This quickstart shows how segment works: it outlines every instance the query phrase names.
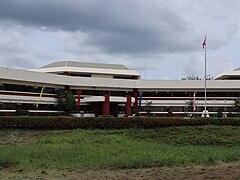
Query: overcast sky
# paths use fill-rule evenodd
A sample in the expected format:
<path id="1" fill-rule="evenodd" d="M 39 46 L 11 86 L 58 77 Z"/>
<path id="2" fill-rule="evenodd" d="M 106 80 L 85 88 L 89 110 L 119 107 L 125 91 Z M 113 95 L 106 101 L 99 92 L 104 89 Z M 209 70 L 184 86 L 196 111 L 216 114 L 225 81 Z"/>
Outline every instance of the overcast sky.
<path id="1" fill-rule="evenodd" d="M 207 42 L 207 64 L 208 74 L 214 76 L 225 71 L 229 71 L 240 67 L 240 63 L 239 59 L 240 55 L 240 0 L 147 0 L 73 0 L 0 0 L 0 66 L 25 69 L 41 67 L 49 63 L 61 60 L 73 60 L 90 62 L 123 64 L 131 68 L 139 71 L 144 79 L 180 79 L 189 75 L 194 75 L 202 77 L 204 73 L 204 52 L 201 45 L 205 35 L 208 37 Z"/>

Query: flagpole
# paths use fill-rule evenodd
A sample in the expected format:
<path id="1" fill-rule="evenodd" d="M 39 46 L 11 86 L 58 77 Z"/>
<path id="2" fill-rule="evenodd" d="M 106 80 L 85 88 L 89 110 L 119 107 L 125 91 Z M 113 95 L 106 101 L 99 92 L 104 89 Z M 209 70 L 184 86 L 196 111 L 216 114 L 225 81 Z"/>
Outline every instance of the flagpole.
<path id="1" fill-rule="evenodd" d="M 206 63 L 207 55 L 207 46 L 206 44 L 204 50 L 205 48 L 205 104 L 204 113 L 204 117 L 208 116 L 207 115 L 207 113 L 206 109 L 207 111 L 206 106 L 206 102 L 207 90 L 206 86 L 207 86 L 206 76 L 207 77 L 206 71 L 207 71 Z M 205 43 L 207 38 L 205 35 Z"/>

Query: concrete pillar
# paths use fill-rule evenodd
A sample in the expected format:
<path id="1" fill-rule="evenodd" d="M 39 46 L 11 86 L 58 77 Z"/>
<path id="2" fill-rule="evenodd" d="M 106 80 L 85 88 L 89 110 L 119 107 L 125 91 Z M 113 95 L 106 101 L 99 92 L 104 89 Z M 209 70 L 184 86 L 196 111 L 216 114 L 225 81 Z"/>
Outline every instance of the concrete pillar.
<path id="1" fill-rule="evenodd" d="M 105 100 L 103 104 L 103 115 L 108 116 L 110 113 L 110 97 L 109 92 L 105 92 L 104 96 L 105 98 Z"/>
<path id="2" fill-rule="evenodd" d="M 133 95 L 135 100 L 134 105 L 134 109 L 137 113 L 138 109 L 138 90 L 136 89 L 133 90 Z"/>
<path id="3" fill-rule="evenodd" d="M 65 88 L 66 96 L 70 90 L 70 86 L 67 86 L 66 84 Z M 70 76 L 70 73 L 68 72 L 63 72 L 63 75 Z"/>
<path id="4" fill-rule="evenodd" d="M 125 115 L 127 116 L 131 116 L 132 114 L 131 110 L 132 112 L 131 105 L 131 95 L 127 95 L 127 97 L 126 95 L 127 101 L 125 105 Z"/>

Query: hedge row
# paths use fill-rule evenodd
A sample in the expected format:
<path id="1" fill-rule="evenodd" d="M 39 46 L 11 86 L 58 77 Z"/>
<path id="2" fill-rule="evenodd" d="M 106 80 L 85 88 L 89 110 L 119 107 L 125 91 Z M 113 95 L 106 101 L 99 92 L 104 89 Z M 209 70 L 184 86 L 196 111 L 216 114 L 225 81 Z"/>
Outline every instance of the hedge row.
<path id="1" fill-rule="evenodd" d="M 124 118 L 105 117 L 93 118 L 86 118 L 64 117 L 48 117 L 44 116 L 34 117 L 28 116 L 24 117 L 8 116 L 0 117 L 0 128 L 18 128 L 41 129 L 69 129 L 82 128 L 86 129 L 90 128 L 105 129 L 112 129 L 135 128 L 153 128 L 175 126 L 189 126 L 212 125 L 225 125 L 240 126 L 240 118 L 223 118 L 219 119 L 215 118 L 197 118 L 192 119 L 176 118 L 152 118 L 146 117 Z"/>

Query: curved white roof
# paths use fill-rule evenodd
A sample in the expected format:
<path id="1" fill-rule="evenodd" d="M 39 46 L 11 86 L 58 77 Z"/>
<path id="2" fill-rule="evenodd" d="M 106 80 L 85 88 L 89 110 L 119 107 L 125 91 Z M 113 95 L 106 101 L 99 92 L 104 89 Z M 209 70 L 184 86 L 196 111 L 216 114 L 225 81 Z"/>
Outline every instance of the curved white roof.
<path id="1" fill-rule="evenodd" d="M 110 90 L 122 90 L 131 91 L 135 88 L 141 91 L 167 91 L 165 90 L 174 91 L 184 91 L 182 90 L 190 91 L 195 90 L 204 91 L 204 81 L 200 80 L 139 80 L 117 79 L 113 79 L 86 77 L 65 76 L 61 75 L 57 75 L 48 73 L 36 72 L 32 71 L 15 69 L 5 68 L 0 68 L 0 81 L 3 83 L 30 84 L 31 85 L 43 85 L 53 87 L 64 87 L 65 85 L 69 86 L 73 89 L 87 89 Z M 240 80 L 208 80 L 207 83 L 207 89 L 215 91 L 230 91 L 228 90 L 236 91 L 240 91 Z"/>
<path id="2" fill-rule="evenodd" d="M 32 69 L 32 71 L 42 72 L 49 73 L 54 73 L 59 74 L 61 73 L 68 72 L 76 74 L 95 74 L 106 75 L 125 76 L 136 76 L 140 79 L 140 74 L 135 70 L 131 70 L 126 67 L 127 66 L 116 64 L 111 64 L 91 63 L 82 62 L 70 61 L 58 61 L 60 62 L 55 62 L 38 69 Z"/>
<path id="3" fill-rule="evenodd" d="M 65 67 L 77 67 L 88 68 L 92 68 L 97 69 L 95 68 L 104 69 L 112 69 L 125 70 L 129 70 L 126 66 L 119 64 L 111 64 L 95 63 L 86 62 L 70 61 L 56 61 L 58 62 L 54 62 L 45 66 L 41 67 L 41 69 L 44 68 L 48 68 Z"/>
<path id="4" fill-rule="evenodd" d="M 233 79 L 233 78 L 236 79 L 236 78 L 240 80 L 240 68 L 238 68 L 232 71 L 226 72 L 225 72 L 217 76 L 215 79 L 218 80 Z"/>
<path id="5" fill-rule="evenodd" d="M 112 69 L 108 69 L 92 68 L 74 67 L 51 67 L 53 68 L 49 68 L 33 69 L 33 71 L 48 73 L 61 73 L 66 72 L 75 73 L 98 74 L 112 75 L 133 76 L 138 76 L 139 78 L 140 74 L 137 71 L 133 70 L 126 70 Z"/>

